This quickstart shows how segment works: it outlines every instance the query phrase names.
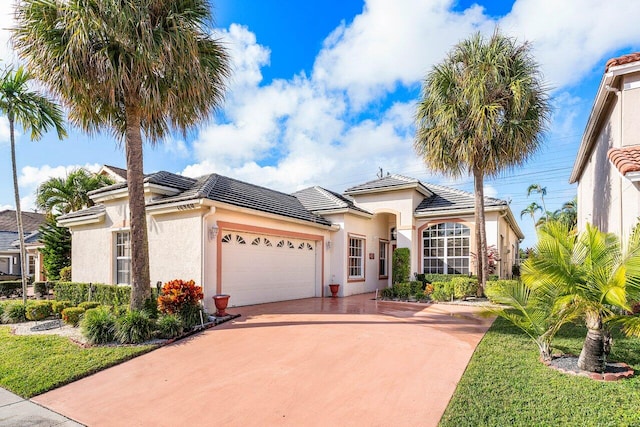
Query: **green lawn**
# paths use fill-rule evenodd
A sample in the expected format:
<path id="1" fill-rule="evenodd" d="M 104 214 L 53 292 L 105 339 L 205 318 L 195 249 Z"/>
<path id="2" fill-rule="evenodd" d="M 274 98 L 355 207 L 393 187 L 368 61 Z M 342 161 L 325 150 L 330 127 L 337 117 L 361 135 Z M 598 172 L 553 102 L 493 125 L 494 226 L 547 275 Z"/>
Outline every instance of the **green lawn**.
<path id="1" fill-rule="evenodd" d="M 506 321 L 498 318 L 478 347 L 472 358 L 440 423 L 443 426 L 640 426 L 640 350 L 640 339 L 615 338 L 610 359 L 629 363 L 636 372 L 636 376 L 630 379 L 613 382 L 594 381 L 586 378 L 563 374 L 546 367 L 539 362 L 537 348 L 525 335 Z M 583 328 L 566 325 L 553 343 L 559 352 L 579 354 L 585 333 Z"/>
<path id="2" fill-rule="evenodd" d="M 31 397 L 60 386 L 152 350 L 156 346 L 132 346 L 83 348 L 71 342 L 68 338 L 52 335 L 38 335 L 20 336 L 12 335 L 9 327 L 3 325 L 0 329 L 0 386 L 26 398 Z"/>

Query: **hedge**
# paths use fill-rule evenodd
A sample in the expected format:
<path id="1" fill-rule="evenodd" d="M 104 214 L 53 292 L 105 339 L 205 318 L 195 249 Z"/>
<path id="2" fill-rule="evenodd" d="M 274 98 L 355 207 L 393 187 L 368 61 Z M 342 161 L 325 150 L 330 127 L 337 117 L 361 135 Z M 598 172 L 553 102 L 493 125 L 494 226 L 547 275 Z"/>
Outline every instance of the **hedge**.
<path id="1" fill-rule="evenodd" d="M 22 292 L 21 293 L 22 287 L 22 281 L 2 281 L 0 284 L 0 296 L 3 296 L 9 298 L 14 295 L 17 296 L 21 296 Z"/>
<path id="2" fill-rule="evenodd" d="M 55 300 L 64 300 L 71 301 L 74 306 L 87 301 L 94 301 L 103 305 L 114 306 L 129 305 L 130 301 L 131 287 L 127 286 L 70 282 L 57 282 L 54 287 Z M 153 299 L 157 298 L 157 289 L 151 287 L 151 293 Z M 92 287 L 91 296 L 90 295 L 90 287 Z"/>
<path id="3" fill-rule="evenodd" d="M 55 300 L 64 300 L 71 301 L 74 306 L 86 301 L 96 301 L 103 305 L 118 305 L 129 304 L 131 288 L 128 286 L 123 286 L 99 284 L 68 282 L 58 282 L 54 287 Z"/>

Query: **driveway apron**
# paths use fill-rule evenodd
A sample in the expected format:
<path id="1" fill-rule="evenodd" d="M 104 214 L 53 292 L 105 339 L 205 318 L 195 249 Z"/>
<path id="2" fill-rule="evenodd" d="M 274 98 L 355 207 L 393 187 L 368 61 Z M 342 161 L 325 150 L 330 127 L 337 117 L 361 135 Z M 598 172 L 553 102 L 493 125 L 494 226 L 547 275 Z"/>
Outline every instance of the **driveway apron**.
<path id="1" fill-rule="evenodd" d="M 38 403 L 83 424 L 91 426 L 172 426 L 187 425 L 262 426 L 279 425 L 302 426 L 436 426 L 474 350 L 493 320 L 478 317 L 478 309 L 466 306 L 432 305 L 374 301 L 369 294 L 337 299 L 317 298 L 236 308 L 228 311 L 243 314 L 239 318 L 32 399 Z"/>

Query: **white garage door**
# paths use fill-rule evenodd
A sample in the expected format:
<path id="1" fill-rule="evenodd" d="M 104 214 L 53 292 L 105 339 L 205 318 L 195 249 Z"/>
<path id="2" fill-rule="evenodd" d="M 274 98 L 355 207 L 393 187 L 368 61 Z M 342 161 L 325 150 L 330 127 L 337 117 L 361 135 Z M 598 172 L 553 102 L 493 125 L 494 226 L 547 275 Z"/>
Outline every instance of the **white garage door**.
<path id="1" fill-rule="evenodd" d="M 231 295 L 229 302 L 230 306 L 237 306 L 314 297 L 316 286 L 316 250 L 314 241 L 230 231 L 222 231 L 222 292 Z"/>

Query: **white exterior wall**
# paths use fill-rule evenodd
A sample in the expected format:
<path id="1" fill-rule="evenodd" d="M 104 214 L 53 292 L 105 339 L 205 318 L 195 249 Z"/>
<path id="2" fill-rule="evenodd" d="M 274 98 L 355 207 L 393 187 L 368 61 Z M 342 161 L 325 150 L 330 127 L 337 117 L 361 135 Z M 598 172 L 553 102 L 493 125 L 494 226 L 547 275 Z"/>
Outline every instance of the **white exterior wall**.
<path id="1" fill-rule="evenodd" d="M 202 210 L 148 216 L 148 235 L 150 259 L 150 274 L 152 286 L 159 281 L 163 283 L 174 279 L 193 280 L 201 287 L 203 283 L 201 271 L 202 269 L 201 226 Z"/>
<path id="2" fill-rule="evenodd" d="M 591 223 L 603 231 L 615 233 L 625 239 L 636 224 L 640 211 L 640 186 L 623 177 L 607 158 L 607 149 L 637 145 L 640 137 L 640 123 L 637 119 L 640 114 L 640 73 L 623 76 L 620 87 L 624 89 L 616 95 L 610 95 L 613 103 L 602 115 L 595 138 L 595 143 L 588 161 L 578 180 L 577 198 L 578 204 L 578 230 L 584 230 L 586 223 Z"/>

